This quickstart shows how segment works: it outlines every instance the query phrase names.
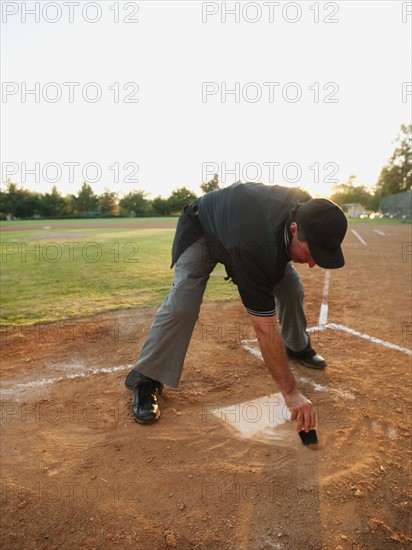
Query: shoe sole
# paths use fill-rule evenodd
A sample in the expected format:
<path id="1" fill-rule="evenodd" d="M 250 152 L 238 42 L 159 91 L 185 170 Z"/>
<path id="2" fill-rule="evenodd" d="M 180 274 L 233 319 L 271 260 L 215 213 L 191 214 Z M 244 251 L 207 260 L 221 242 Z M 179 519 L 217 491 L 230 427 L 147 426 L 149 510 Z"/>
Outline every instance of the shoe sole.
<path id="1" fill-rule="evenodd" d="M 295 359 L 298 361 L 304 366 L 308 368 L 311 368 L 317 370 L 323 370 L 327 365 L 326 363 L 322 365 L 317 366 L 298 359 Z"/>
<path id="2" fill-rule="evenodd" d="M 323 370 L 327 365 L 326 361 L 325 364 L 317 366 L 314 365 L 306 362 L 296 357 L 288 355 L 288 360 L 292 360 L 297 362 L 306 367 L 309 368 L 317 370 Z"/>
<path id="3" fill-rule="evenodd" d="M 145 425 L 152 424 L 158 421 L 161 415 L 159 414 L 153 418 L 145 420 L 138 418 L 132 413 L 135 421 L 136 422 L 142 425 Z"/>

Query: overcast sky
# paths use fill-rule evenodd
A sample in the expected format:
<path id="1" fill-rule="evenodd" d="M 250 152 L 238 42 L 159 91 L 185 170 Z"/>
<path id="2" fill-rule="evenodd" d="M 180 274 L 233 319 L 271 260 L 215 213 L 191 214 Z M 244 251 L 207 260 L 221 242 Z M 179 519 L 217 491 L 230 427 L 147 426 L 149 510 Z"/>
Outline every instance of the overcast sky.
<path id="1" fill-rule="evenodd" d="M 391 155 L 401 124 L 410 123 L 412 102 L 411 49 L 412 3 L 399 1 L 281 2 L 217 2 L 183 1 L 94 2 L 69 0 L 60 2 L 2 2 L 2 180 L 9 178 L 26 188 L 48 192 L 54 183 L 63 194 L 77 192 L 86 178 L 98 194 L 107 187 L 120 193 L 142 188 L 152 196 L 168 196 L 174 188 L 185 186 L 200 194 L 199 184 L 217 172 L 224 186 L 236 180 L 304 186 L 315 195 L 328 195 L 334 182 L 342 182 L 355 173 L 359 184 L 374 186 L 382 167 Z"/>

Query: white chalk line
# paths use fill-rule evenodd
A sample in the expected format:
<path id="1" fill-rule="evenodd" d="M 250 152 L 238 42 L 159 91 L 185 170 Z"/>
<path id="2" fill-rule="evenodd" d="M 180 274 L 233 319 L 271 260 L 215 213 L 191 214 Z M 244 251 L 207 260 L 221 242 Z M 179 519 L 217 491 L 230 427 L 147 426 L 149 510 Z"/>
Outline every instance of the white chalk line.
<path id="1" fill-rule="evenodd" d="M 406 354 L 412 356 L 412 350 L 405 348 L 384 340 L 361 332 L 339 324 L 331 323 L 327 323 L 326 325 L 307 328 L 307 333 L 317 332 L 315 331 L 322 332 L 328 329 L 338 331 L 346 332 L 350 334 L 370 341 L 374 343 Z M 247 351 L 260 358 L 261 354 L 256 348 L 252 348 L 249 344 L 258 340 L 256 338 L 251 340 L 242 340 L 243 348 Z M 250 348 L 254 349 L 252 352 Z"/>
<path id="2" fill-rule="evenodd" d="M 396 345 L 381 339 L 366 334 L 355 330 L 345 326 L 332 323 L 328 323 L 324 328 L 346 332 L 353 335 L 361 338 L 366 339 L 375 343 L 391 349 L 405 353 L 408 355 L 412 356 L 412 350 L 407 348 Z"/>
<path id="3" fill-rule="evenodd" d="M 387 234 L 382 231 L 375 229 L 373 231 L 378 234 L 383 236 L 387 236 L 385 235 Z"/>
<path id="4" fill-rule="evenodd" d="M 307 329 L 307 333 L 317 332 L 315 331 L 322 332 L 328 329 L 338 331 L 346 332 L 350 334 L 370 341 L 374 343 L 406 354 L 412 357 L 412 350 L 397 345 L 373 336 L 361 332 L 339 324 L 332 323 L 328 323 L 322 326 L 311 327 Z M 257 342 L 257 339 L 252 339 L 250 340 L 242 340 L 243 348 L 256 357 L 262 358 L 260 351 L 256 348 L 250 346 L 250 343 Z"/>
<path id="5" fill-rule="evenodd" d="M 319 327 L 323 327 L 327 323 L 328 311 L 328 297 L 330 282 L 330 271 L 326 269 L 325 277 L 323 293 L 322 302 L 320 310 L 319 321 Z"/>
<path id="6" fill-rule="evenodd" d="M 366 241 L 353 229 L 351 229 L 352 233 L 356 236 L 363 245 L 367 245 Z"/>
<path id="7" fill-rule="evenodd" d="M 14 384 L 12 389 L 1 389 L 0 394 L 5 394 L 5 395 L 13 393 L 17 390 L 23 390 L 46 386 L 62 380 L 68 380 L 86 378 L 90 376 L 102 373 L 110 373 L 122 371 L 127 369 L 131 369 L 134 365 L 123 365 L 115 367 L 93 369 L 86 372 L 77 372 L 68 374 L 64 376 L 60 376 L 52 378 L 45 378 L 24 383 L 20 383 Z M 1 384 L 6 384 L 11 381 L 5 381 Z"/>
<path id="8" fill-rule="evenodd" d="M 263 358 L 260 350 L 248 344 L 245 344 L 241 347 L 257 358 L 263 360 Z M 246 342 L 257 342 L 257 339 L 253 339 L 255 340 L 249 340 Z M 242 343 L 246 341 L 244 340 L 242 340 Z"/>
<path id="9" fill-rule="evenodd" d="M 325 274 L 325 278 L 322 302 L 320 310 L 319 323 L 318 327 L 313 327 L 308 329 L 307 332 L 322 331 L 326 329 L 339 330 L 370 341 L 379 345 L 405 353 L 408 355 L 412 355 L 412 350 L 397 345 L 352 329 L 343 325 L 339 325 L 334 323 L 327 323 L 328 306 L 327 302 L 330 284 L 330 272 L 328 269 Z M 355 234 L 357 233 L 353 230 L 352 230 Z M 362 238 L 358 234 L 358 237 Z"/>
<path id="10" fill-rule="evenodd" d="M 322 332 L 329 329 L 339 331 L 346 332 L 350 334 L 370 341 L 374 343 L 406 354 L 412 356 L 412 351 L 406 348 L 397 345 L 352 329 L 343 325 L 339 325 L 334 323 L 327 323 L 328 311 L 328 297 L 330 285 L 330 271 L 326 270 L 325 276 L 321 308 L 320 307 L 319 324 L 315 327 L 311 327 L 307 329 L 307 333 L 318 332 Z M 299 381 L 311 384 L 315 391 L 334 393 L 340 397 L 350 399 L 355 399 L 355 396 L 350 391 L 332 388 L 317 383 L 306 377 L 300 376 Z M 263 361 L 263 358 L 260 349 L 250 344 L 255 344 L 258 340 L 256 339 L 246 339 L 242 340 L 242 346 L 244 350 L 250 353 L 255 357 Z"/>
<path id="11" fill-rule="evenodd" d="M 397 345 L 352 329 L 343 325 L 339 325 L 334 323 L 327 323 L 328 311 L 328 297 L 330 285 L 330 271 L 326 269 L 323 291 L 321 309 L 320 307 L 319 323 L 317 327 L 311 327 L 307 329 L 308 334 L 316 331 L 321 332 L 329 329 L 339 331 L 346 332 L 350 334 L 370 341 L 376 344 L 404 353 L 408 355 L 412 355 L 412 351 L 406 348 Z M 306 377 L 300 376 L 299 381 L 311 384 L 315 391 L 326 392 L 330 392 L 344 398 L 355 399 L 355 396 L 349 391 L 332 388 L 317 383 Z M 242 346 L 244 350 L 250 353 L 255 357 L 263 361 L 263 357 L 260 349 L 252 345 L 257 342 L 257 338 L 253 339 L 246 339 L 242 340 Z"/>
<path id="12" fill-rule="evenodd" d="M 337 389 L 331 388 L 327 386 L 319 384 L 308 378 L 304 376 L 298 376 L 299 381 L 310 384 L 315 391 L 324 392 L 331 392 L 343 397 L 350 399 L 355 399 L 355 396 L 351 392 Z M 257 348 L 250 345 L 252 343 L 257 342 L 257 339 L 250 339 L 248 340 L 242 340 L 243 348 L 250 353 L 255 357 L 263 361 L 263 357 L 261 351 Z"/>
<path id="13" fill-rule="evenodd" d="M 299 376 L 299 380 L 302 382 L 308 383 L 312 385 L 315 391 L 326 392 L 330 392 L 335 394 L 343 398 L 354 400 L 356 396 L 348 390 L 343 390 L 329 387 L 315 382 L 309 378 L 303 376 Z"/>

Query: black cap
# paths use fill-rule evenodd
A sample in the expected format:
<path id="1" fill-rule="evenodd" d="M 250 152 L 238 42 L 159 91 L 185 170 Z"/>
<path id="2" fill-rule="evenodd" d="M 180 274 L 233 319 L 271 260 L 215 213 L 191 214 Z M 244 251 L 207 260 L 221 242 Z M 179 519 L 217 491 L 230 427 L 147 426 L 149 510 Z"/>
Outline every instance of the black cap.
<path id="1" fill-rule="evenodd" d="M 339 206 L 327 199 L 320 198 L 318 199 L 313 199 L 301 205 L 297 212 L 296 219 L 304 234 L 312 257 L 316 264 L 323 268 L 331 269 L 343 267 L 345 263 L 341 247 L 341 243 L 346 233 L 348 224 L 346 216 Z"/>

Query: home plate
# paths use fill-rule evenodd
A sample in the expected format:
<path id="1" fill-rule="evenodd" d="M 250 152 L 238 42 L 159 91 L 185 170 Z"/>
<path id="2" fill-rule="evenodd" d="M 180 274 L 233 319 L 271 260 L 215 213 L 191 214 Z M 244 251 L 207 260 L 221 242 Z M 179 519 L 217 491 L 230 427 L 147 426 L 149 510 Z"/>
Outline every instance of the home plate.
<path id="1" fill-rule="evenodd" d="M 253 439 L 267 442 L 280 441 L 287 442 L 294 446 L 300 443 L 296 433 L 296 425 L 290 422 L 290 413 L 286 405 L 283 397 L 281 393 L 276 393 L 270 395 L 254 399 L 246 402 L 233 404 L 224 404 L 211 411 L 217 418 L 223 422 L 231 429 L 235 431 L 236 435 L 242 438 Z"/>

